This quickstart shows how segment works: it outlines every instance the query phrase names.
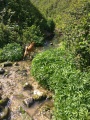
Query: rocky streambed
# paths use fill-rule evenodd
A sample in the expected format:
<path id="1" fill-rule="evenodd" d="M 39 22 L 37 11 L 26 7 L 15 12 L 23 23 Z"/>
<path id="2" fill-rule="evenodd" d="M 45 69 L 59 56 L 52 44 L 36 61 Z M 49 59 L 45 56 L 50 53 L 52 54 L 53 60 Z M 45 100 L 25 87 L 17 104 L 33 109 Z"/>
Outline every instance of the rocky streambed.
<path id="1" fill-rule="evenodd" d="M 40 86 L 34 79 L 31 75 L 30 73 L 31 65 L 31 61 L 29 60 L 25 61 L 22 61 L 14 63 L 9 62 L 1 63 L 0 66 L 0 120 L 51 120 L 52 118 L 53 104 L 52 93 L 51 93 Z"/>

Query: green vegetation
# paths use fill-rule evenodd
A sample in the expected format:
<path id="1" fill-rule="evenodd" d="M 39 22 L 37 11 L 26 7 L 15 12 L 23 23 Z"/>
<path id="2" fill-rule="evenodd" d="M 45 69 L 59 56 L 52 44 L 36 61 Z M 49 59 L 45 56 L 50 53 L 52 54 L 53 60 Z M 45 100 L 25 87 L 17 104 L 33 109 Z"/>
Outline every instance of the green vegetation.
<path id="1" fill-rule="evenodd" d="M 0 3 L 0 48 L 3 48 L 6 44 L 11 43 L 15 43 L 13 42 L 20 44 L 21 46 L 25 46 L 25 44 L 29 44 L 33 41 L 34 41 L 36 45 L 43 45 L 45 38 L 49 37 L 48 34 L 51 35 L 54 33 L 55 24 L 54 23 L 52 19 L 50 19 L 46 20 L 40 12 L 30 1 L 31 0 L 1 0 Z"/>
<path id="2" fill-rule="evenodd" d="M 67 0 L 69 1 L 63 0 L 47 0 L 49 1 L 44 0 L 40 1 L 41 0 L 34 1 L 36 0 L 31 0 L 34 5 L 40 10 L 40 12 L 44 14 L 45 18 L 53 18 L 54 21 L 56 25 L 56 33 L 58 36 L 61 32 L 62 34 L 63 35 L 59 38 L 61 42 L 63 42 L 65 46 L 63 50 L 60 48 L 53 50 L 52 49 L 40 54 L 35 57 L 32 63 L 32 74 L 35 78 L 40 84 L 54 92 L 54 96 L 55 104 L 54 102 L 55 107 L 54 112 L 54 119 L 57 120 L 89 120 L 90 118 L 90 93 L 89 95 L 90 87 L 90 72 L 89 74 L 90 66 L 90 15 L 90 1 L 86 0 Z"/>
<path id="3" fill-rule="evenodd" d="M 55 104 L 54 117 L 55 120 L 90 120 L 90 92 L 89 94 L 90 88 L 90 72 L 89 74 L 90 66 L 90 1 L 88 0 L 41 0 L 7 0 L 2 0 L 0 3 L 0 47 L 4 49 L 0 49 L 0 61 L 10 60 L 13 61 L 22 59 L 22 49 L 20 45 L 25 45 L 23 44 L 29 43 L 33 41 L 38 45 L 42 45 L 44 41 L 48 37 L 53 34 L 55 28 L 56 37 L 59 38 L 60 42 L 64 43 L 62 47 L 55 49 L 51 49 L 40 54 L 36 56 L 32 62 L 32 74 L 38 82 L 49 90 L 53 91 L 54 95 Z"/>
<path id="4" fill-rule="evenodd" d="M 43 44 L 44 40 L 43 42 L 44 38 L 44 37 L 40 30 L 40 28 L 35 26 L 36 25 L 31 25 L 33 26 L 29 27 L 23 31 L 23 39 L 25 43 L 28 42 L 29 42 L 29 40 L 33 41 L 38 45 Z"/>
<path id="5" fill-rule="evenodd" d="M 52 49 L 40 54 L 36 56 L 32 62 L 32 71 L 33 77 L 34 75 L 37 81 L 38 79 L 39 83 L 41 83 L 45 88 L 45 86 L 47 87 L 51 86 L 49 85 L 54 83 L 53 82 L 51 79 L 52 79 L 54 74 L 56 73 L 57 75 L 57 71 L 60 71 L 60 69 L 69 64 L 71 64 L 70 61 L 72 61 L 72 55 L 68 53 L 64 53 L 66 52 L 65 50 L 61 50 L 59 47 L 58 49 L 52 50 Z M 55 80 L 56 82 L 56 79 Z M 53 90 L 53 87 L 52 88 Z"/>
<path id="6" fill-rule="evenodd" d="M 1 52 L 0 50 L 0 62 L 7 61 L 7 60 L 10 61 L 16 61 L 21 60 L 23 56 L 22 57 L 23 54 L 22 53 L 23 51 L 20 45 L 16 43 L 10 43 L 12 44 L 8 44 L 4 47 L 3 48 Z"/>
<path id="7" fill-rule="evenodd" d="M 40 36 L 42 37 L 43 35 L 43 41 L 47 35 L 46 33 L 53 33 L 55 25 L 53 21 L 51 20 L 46 20 L 36 7 L 34 7 L 30 1 L 31 0 L 17 0 L 19 1 L 13 0 L 14 1 L 10 0 L 6 1 L 7 0 L 4 0 L 0 1 L 0 35 L 1 35 L 0 37 L 0 41 L 3 41 L 1 45 L 0 43 L 0 47 L 1 47 L 10 42 L 16 42 L 22 44 L 20 43 L 24 44 L 25 41 L 23 36 L 24 32 L 26 33 L 29 26 L 30 28 L 34 25 L 38 32 L 38 28 L 40 32 L 39 36 L 37 35 L 38 38 L 36 42 L 37 43 L 40 43 L 40 41 L 38 42 L 38 40 Z M 32 34 L 28 40 L 27 42 L 26 40 L 26 43 L 32 41 L 32 39 L 35 40 L 32 38 L 36 38 L 35 37 L 31 37 L 35 35 L 36 36 L 36 35 L 33 31 L 33 35 L 32 33 L 32 29 L 30 35 L 31 34 Z"/>
<path id="8" fill-rule="evenodd" d="M 90 108 L 90 104 L 89 100 L 90 96 L 89 92 L 90 88 L 90 74 L 86 72 L 82 72 L 78 69 L 77 68 L 75 62 L 76 64 L 75 58 L 74 60 L 74 55 L 72 55 L 72 53 L 65 50 L 63 50 L 59 48 L 54 50 L 43 52 L 45 53 L 41 53 L 35 57 L 32 63 L 32 74 L 39 83 L 45 87 L 53 91 L 55 95 L 54 100 L 55 98 L 55 111 L 54 109 L 55 120 L 63 120 L 89 120 L 90 118 L 89 112 Z"/>
<path id="9" fill-rule="evenodd" d="M 32 4 L 34 4 L 40 11 L 40 12 L 44 14 L 45 18 L 49 18 L 53 19 L 56 25 L 56 35 L 58 31 L 58 34 L 62 33 L 61 34 L 63 35 L 62 38 L 59 38 L 60 40 L 65 42 L 68 48 L 69 49 L 75 51 L 76 55 L 78 58 L 80 69 L 82 69 L 82 70 L 86 67 L 90 65 L 90 32 L 90 1 L 86 0 L 62 0 L 64 1 L 60 0 L 59 1 L 55 0 L 51 0 L 45 1 L 47 0 L 41 0 L 43 1 L 37 0 L 38 1 L 31 0 Z"/>

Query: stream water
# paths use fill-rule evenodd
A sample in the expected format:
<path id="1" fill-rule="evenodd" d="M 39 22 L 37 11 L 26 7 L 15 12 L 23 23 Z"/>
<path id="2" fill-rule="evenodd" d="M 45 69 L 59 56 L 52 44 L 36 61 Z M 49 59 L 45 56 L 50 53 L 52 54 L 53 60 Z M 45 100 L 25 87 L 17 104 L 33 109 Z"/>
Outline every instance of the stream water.
<path id="1" fill-rule="evenodd" d="M 2 75 L 0 75 L 0 82 L 2 85 L 2 90 L 0 90 L 1 93 L 2 91 L 2 98 L 7 97 L 9 98 L 8 105 L 8 106 L 10 110 L 10 114 L 9 118 L 4 119 L 7 120 L 40 120 L 51 120 L 52 117 L 53 101 L 52 99 L 45 99 L 39 102 L 40 101 L 35 102 L 35 104 L 34 104 L 30 107 L 29 108 L 24 105 L 23 103 L 24 99 L 25 99 L 32 96 L 34 90 L 37 90 L 44 91 L 48 94 L 53 94 L 42 88 L 34 79 L 31 75 L 30 73 L 31 65 L 31 61 L 29 60 L 24 60 L 26 61 L 22 61 L 18 62 L 18 66 L 14 65 L 14 62 L 13 65 L 10 67 L 5 67 L 5 73 Z M 55 38 L 51 41 L 45 41 L 44 46 L 45 47 L 40 47 L 36 48 L 36 54 L 39 54 L 37 53 L 42 52 L 48 49 L 54 48 L 59 46 L 58 43 L 59 42 L 58 39 Z M 26 83 L 28 83 L 33 86 L 33 89 L 31 90 L 23 90 L 23 85 Z M 2 65 L 1 63 L 0 66 Z"/>

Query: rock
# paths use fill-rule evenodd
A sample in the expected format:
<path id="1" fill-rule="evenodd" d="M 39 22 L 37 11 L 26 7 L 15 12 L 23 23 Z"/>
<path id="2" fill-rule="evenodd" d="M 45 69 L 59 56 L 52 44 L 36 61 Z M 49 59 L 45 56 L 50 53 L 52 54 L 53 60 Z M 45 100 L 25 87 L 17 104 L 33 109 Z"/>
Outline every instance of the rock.
<path id="1" fill-rule="evenodd" d="M 2 98 L 3 91 L 2 88 L 2 83 L 0 81 L 0 101 Z"/>
<path id="2" fill-rule="evenodd" d="M 19 64 L 20 63 L 16 62 L 15 61 L 14 66 L 19 66 Z"/>
<path id="3" fill-rule="evenodd" d="M 6 70 L 3 77 L 7 77 L 7 78 L 12 74 L 11 71 L 8 71 Z"/>
<path id="4" fill-rule="evenodd" d="M 34 55 L 30 56 L 30 58 L 29 58 L 31 62 L 33 60 L 34 56 L 32 56 Z"/>
<path id="5" fill-rule="evenodd" d="M 27 70 L 22 70 L 21 73 L 23 76 L 27 76 Z"/>
<path id="6" fill-rule="evenodd" d="M 2 83 L 0 81 L 0 90 L 2 90 Z"/>
<path id="7" fill-rule="evenodd" d="M 26 99 L 22 102 L 28 107 L 31 107 L 34 103 L 34 99 L 31 97 Z"/>
<path id="8" fill-rule="evenodd" d="M 3 65 L 3 67 L 7 67 L 12 66 L 12 62 L 5 62 Z"/>
<path id="9" fill-rule="evenodd" d="M 34 90 L 34 94 L 33 97 L 34 101 L 38 101 L 45 100 L 47 97 L 46 93 L 42 92 L 38 90 Z"/>
<path id="10" fill-rule="evenodd" d="M 2 68 L 0 68 L 0 74 L 4 74 L 5 72 L 6 71 Z"/>
<path id="11" fill-rule="evenodd" d="M 42 96 L 43 94 L 44 93 L 37 89 L 35 90 L 34 91 L 34 95 Z"/>
<path id="12" fill-rule="evenodd" d="M 6 106 L 9 100 L 9 98 L 7 96 L 6 98 L 2 98 L 0 101 L 0 106 Z"/>
<path id="13" fill-rule="evenodd" d="M 53 45 L 52 41 L 51 43 L 50 41 L 50 45 Z"/>
<path id="14" fill-rule="evenodd" d="M 32 88 L 32 84 L 31 86 L 30 84 L 26 82 L 23 87 L 24 90 L 32 90 L 33 86 Z"/>
<path id="15" fill-rule="evenodd" d="M 8 118 L 9 114 L 10 111 L 8 107 L 4 107 L 6 108 L 2 109 L 2 112 L 0 114 L 0 120 L 6 120 Z"/>

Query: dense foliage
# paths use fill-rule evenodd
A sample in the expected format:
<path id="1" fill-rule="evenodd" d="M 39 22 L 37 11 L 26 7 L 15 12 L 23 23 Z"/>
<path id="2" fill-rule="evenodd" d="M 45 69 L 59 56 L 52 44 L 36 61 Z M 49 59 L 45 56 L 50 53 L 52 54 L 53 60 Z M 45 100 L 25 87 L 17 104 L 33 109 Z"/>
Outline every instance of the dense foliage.
<path id="1" fill-rule="evenodd" d="M 32 63 L 32 74 L 40 84 L 49 89 L 55 92 L 55 108 L 54 112 L 55 118 L 53 119 L 58 120 L 59 117 L 59 120 L 86 120 L 84 119 L 89 120 L 90 118 L 89 113 L 90 108 L 90 104 L 89 100 L 90 96 L 89 92 L 90 88 L 90 74 L 83 72 L 83 74 L 80 70 L 76 69 L 76 63 L 73 55 L 67 51 L 59 49 L 54 49 L 56 50 L 47 51 L 36 56 Z"/>
<path id="2" fill-rule="evenodd" d="M 54 96 L 55 103 L 54 118 L 56 120 L 89 120 L 90 118 L 90 93 L 89 95 L 90 87 L 90 75 L 89 71 L 90 65 L 90 1 L 88 0 L 67 0 L 69 1 L 63 0 L 47 0 L 49 1 L 44 0 L 40 1 L 41 0 L 34 1 L 36 0 L 31 0 L 32 2 L 44 15 L 47 19 L 48 17 L 53 18 L 53 19 L 56 25 L 56 34 L 58 31 L 59 38 L 61 42 L 62 40 L 65 44 L 65 48 L 66 48 L 64 51 L 60 49 L 53 50 L 47 51 L 38 55 L 33 61 L 32 64 L 32 74 L 40 84 L 41 84 L 45 87 L 53 91 L 55 95 Z M 62 33 L 62 37 L 60 37 L 61 32 Z"/>
<path id="3" fill-rule="evenodd" d="M 11 43 L 13 44 L 8 44 L 4 47 L 3 48 L 0 52 L 0 62 L 7 61 L 16 61 L 21 60 L 23 56 L 21 55 L 23 55 L 22 52 L 23 52 L 22 48 L 19 44 L 15 43 Z"/>
<path id="4" fill-rule="evenodd" d="M 48 0 L 47 2 L 44 0 L 40 1 L 40 0 L 35 1 L 31 0 L 34 5 L 39 9 L 41 13 L 43 13 L 46 18 L 50 17 L 53 18 L 54 21 L 56 25 L 56 32 L 58 32 L 62 33 L 63 37 L 59 39 L 66 42 L 68 49 L 75 51 L 78 61 L 78 67 L 79 65 L 81 70 L 82 68 L 82 70 L 87 67 L 90 66 L 90 21 L 90 1 L 86 0 L 67 0 L 69 1 L 63 0 L 64 1 L 60 0 L 59 1 L 55 0 Z M 43 7 L 41 7 L 42 5 Z M 44 3 L 44 6 L 43 5 Z M 45 6 L 46 5 L 48 6 Z"/>
<path id="5" fill-rule="evenodd" d="M 44 36 L 41 32 L 39 27 L 34 26 L 36 25 L 31 25 L 33 26 L 26 28 L 28 29 L 24 29 L 23 33 L 23 37 L 24 43 L 26 43 L 30 41 L 30 40 L 33 41 L 38 45 L 42 44 L 40 45 L 42 45 L 44 41 L 42 40 L 44 40 Z"/>
<path id="6" fill-rule="evenodd" d="M 32 73 L 34 77 L 35 75 L 35 77 L 39 82 L 40 83 L 45 87 L 45 84 L 47 88 L 50 84 L 51 82 L 51 84 L 53 83 L 51 79 L 55 73 L 58 73 L 55 71 L 58 71 L 62 68 L 68 64 L 70 64 L 70 62 L 68 61 L 72 60 L 72 55 L 67 53 L 64 52 L 66 51 L 59 49 L 51 50 L 53 49 L 49 50 L 45 52 L 38 55 L 35 58 L 32 62 Z"/>
<path id="7" fill-rule="evenodd" d="M 22 57 L 22 49 L 20 45 L 15 43 L 25 44 L 34 41 L 38 45 L 42 45 L 44 40 L 53 33 L 56 24 L 56 34 L 59 39 L 65 44 L 64 49 L 59 48 L 54 50 L 49 50 L 40 54 L 35 57 L 32 63 L 32 74 L 40 84 L 49 89 L 53 91 L 54 95 L 55 104 L 54 117 L 55 120 L 90 120 L 90 75 L 89 71 L 90 63 L 90 1 L 88 0 L 1 0 L 0 3 L 0 47 L 6 46 L 0 50 L 0 61 L 10 60 L 14 61 L 15 60 L 20 60 Z"/>
<path id="8" fill-rule="evenodd" d="M 1 1 L 0 2 L 0 40 L 1 42 L 0 47 L 2 47 L 6 44 L 12 42 L 16 42 L 22 44 L 30 43 L 33 39 L 34 42 L 42 44 L 42 42 L 47 36 L 46 32 L 50 34 L 53 33 L 55 26 L 54 22 L 51 20 L 46 20 L 36 7 L 29 1 L 31 0 L 3 0 Z M 25 35 L 23 38 L 23 34 L 27 34 L 28 36 L 28 29 L 29 31 L 29 35 L 28 39 L 24 37 L 26 37 Z M 34 26 L 34 30 L 33 28 L 32 26 Z M 39 31 L 39 32 L 36 31 L 40 30 Z"/>

